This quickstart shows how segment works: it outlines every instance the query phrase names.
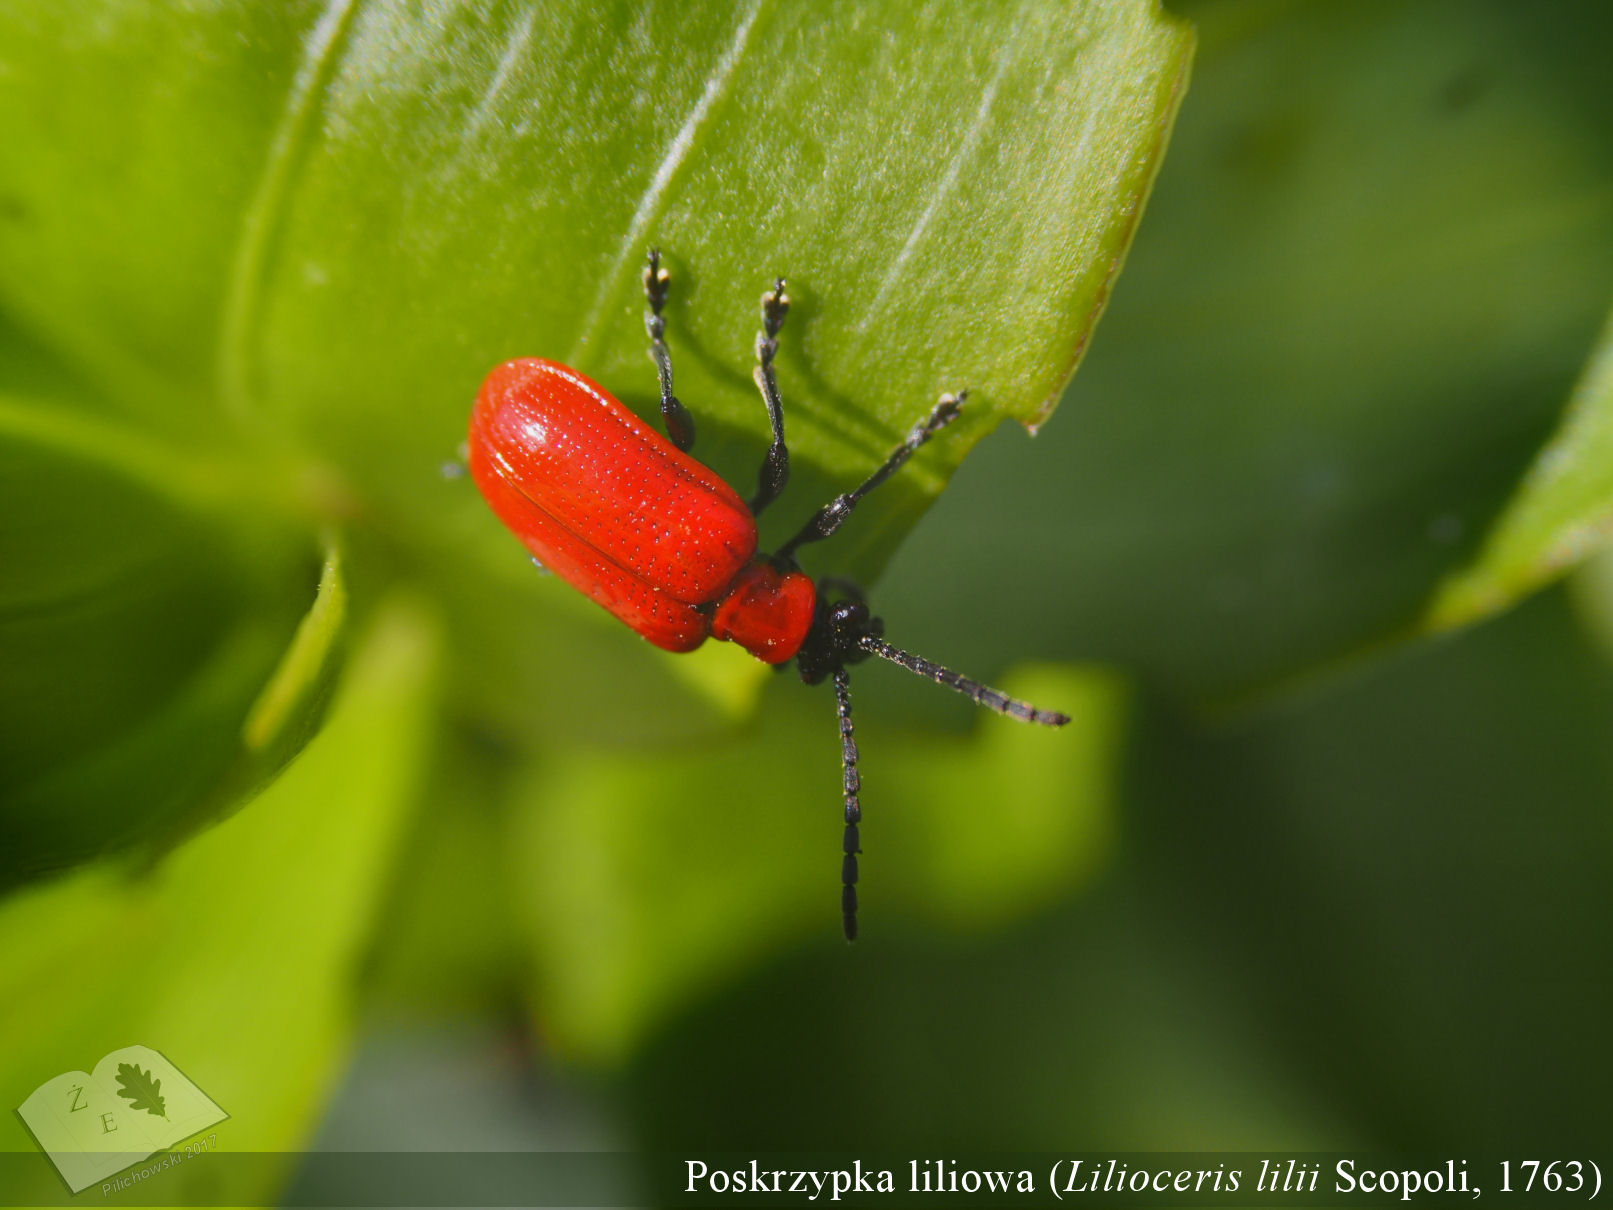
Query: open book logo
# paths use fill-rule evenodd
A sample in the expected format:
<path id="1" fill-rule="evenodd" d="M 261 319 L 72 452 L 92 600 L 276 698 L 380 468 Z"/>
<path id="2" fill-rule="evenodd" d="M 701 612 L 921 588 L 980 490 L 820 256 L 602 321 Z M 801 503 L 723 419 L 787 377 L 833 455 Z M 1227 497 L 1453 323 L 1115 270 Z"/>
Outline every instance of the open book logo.
<path id="1" fill-rule="evenodd" d="M 229 1116 L 159 1052 L 142 1045 L 119 1049 L 104 1056 L 91 1073 L 77 1071 L 61 1074 L 37 1088 L 16 1111 L 74 1194 L 184 1140 Z"/>
<path id="2" fill-rule="evenodd" d="M 151 1073 L 132 1063 L 120 1063 L 117 1069 L 118 1095 L 131 1101 L 131 1109 L 142 1110 L 167 1120 L 164 1101 L 160 1094 L 161 1080 L 153 1078 Z"/>

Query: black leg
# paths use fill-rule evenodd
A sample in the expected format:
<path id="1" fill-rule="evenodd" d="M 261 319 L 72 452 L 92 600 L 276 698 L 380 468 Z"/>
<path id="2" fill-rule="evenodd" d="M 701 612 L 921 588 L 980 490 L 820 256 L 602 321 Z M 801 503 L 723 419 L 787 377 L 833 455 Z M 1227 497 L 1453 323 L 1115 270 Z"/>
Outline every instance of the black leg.
<path id="1" fill-rule="evenodd" d="M 843 667 L 835 670 L 834 679 L 842 747 L 844 814 L 842 881 L 843 930 L 847 942 L 854 942 L 857 937 L 857 909 L 858 854 L 860 850 L 860 777 L 858 769 L 858 749 L 854 738 L 849 691 L 849 675 Z"/>
<path id="2" fill-rule="evenodd" d="M 789 475 L 789 459 L 784 437 L 782 407 L 773 363 L 777 350 L 777 338 L 787 315 L 790 303 L 783 278 L 779 278 L 772 289 L 761 297 L 763 330 L 758 333 L 756 343 L 757 364 L 753 376 L 767 409 L 772 435 L 772 442 L 760 468 L 758 488 L 749 505 L 753 515 L 759 515 L 783 490 Z"/>
<path id="3" fill-rule="evenodd" d="M 777 552 L 777 558 L 790 559 L 798 546 L 828 538 L 843 524 L 863 497 L 890 477 L 930 438 L 957 417 L 967 393 L 961 390 L 957 395 L 944 394 L 929 415 L 912 429 L 908 436 L 870 476 L 856 488 L 837 497 L 818 511 L 805 526 Z"/>
<path id="4" fill-rule="evenodd" d="M 1058 712 L 1041 710 L 928 660 L 897 648 L 875 635 L 865 634 L 858 641 L 858 646 L 864 651 L 882 658 L 968 696 L 979 705 L 1022 721 L 1049 726 L 1063 726 L 1070 721 L 1068 716 Z"/>
<path id="5" fill-rule="evenodd" d="M 674 394 L 670 355 L 664 340 L 665 322 L 661 312 L 668 293 L 670 278 L 668 271 L 661 267 L 658 249 L 650 249 L 648 263 L 642 277 L 644 289 L 650 309 L 645 315 L 645 327 L 651 341 L 650 354 L 657 368 L 663 419 L 669 438 L 680 451 L 688 451 L 694 442 L 695 430 L 691 416 Z"/>

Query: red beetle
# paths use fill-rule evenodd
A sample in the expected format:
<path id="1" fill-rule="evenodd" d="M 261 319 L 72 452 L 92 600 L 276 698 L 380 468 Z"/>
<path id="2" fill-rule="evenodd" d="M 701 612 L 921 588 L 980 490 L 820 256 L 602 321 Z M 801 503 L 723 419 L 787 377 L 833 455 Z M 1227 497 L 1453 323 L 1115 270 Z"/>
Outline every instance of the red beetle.
<path id="1" fill-rule="evenodd" d="M 887 643 L 859 588 L 841 579 L 813 581 L 800 570 L 795 550 L 833 534 L 861 500 L 957 415 L 965 394 L 946 395 L 863 484 L 829 502 L 774 554 L 758 556 L 755 517 L 778 496 L 788 478 L 788 458 L 773 360 L 789 303 L 782 278 L 764 296 L 754 375 L 769 415 L 773 440 L 763 463 L 757 492 L 747 505 L 725 482 L 687 453 L 695 438 L 692 418 L 674 395 L 662 314 L 670 279 L 653 250 L 644 273 L 647 330 L 659 381 L 666 440 L 590 379 L 560 364 L 540 359 L 518 359 L 495 368 L 484 380 L 469 422 L 469 470 L 488 505 L 541 563 L 660 648 L 685 653 L 709 637 L 737 643 L 765 663 L 779 665 L 793 658 L 805 683 L 834 677 L 842 741 L 844 808 L 842 915 L 845 937 L 856 939 L 860 808 L 858 754 L 852 727 L 847 667 L 874 654 L 970 696 L 979 704 L 1023 721 L 1062 727 L 1069 717 L 1029 705 Z"/>

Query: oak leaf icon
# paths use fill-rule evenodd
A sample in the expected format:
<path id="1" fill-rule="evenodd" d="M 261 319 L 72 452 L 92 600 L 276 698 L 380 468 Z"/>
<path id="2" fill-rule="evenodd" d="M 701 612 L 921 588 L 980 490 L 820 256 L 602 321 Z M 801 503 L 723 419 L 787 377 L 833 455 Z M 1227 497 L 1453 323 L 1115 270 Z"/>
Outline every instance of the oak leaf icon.
<path id="1" fill-rule="evenodd" d="M 130 1100 L 132 1109 L 143 1110 L 155 1116 L 161 1116 L 166 1119 L 164 1098 L 160 1094 L 161 1081 L 134 1064 L 120 1063 L 117 1068 L 118 1096 Z"/>

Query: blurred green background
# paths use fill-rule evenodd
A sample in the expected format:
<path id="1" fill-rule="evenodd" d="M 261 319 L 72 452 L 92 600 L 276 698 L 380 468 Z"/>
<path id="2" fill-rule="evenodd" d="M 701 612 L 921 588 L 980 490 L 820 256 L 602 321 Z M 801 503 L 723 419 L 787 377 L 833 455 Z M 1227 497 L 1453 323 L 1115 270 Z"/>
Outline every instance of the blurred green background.
<path id="1" fill-rule="evenodd" d="M 1613 95 L 1602 4 L 1288 3 L 756 6 L 16 3 L 0 18 L 0 1040 L 0 1088 L 14 1106 L 43 1081 L 136 1041 L 162 1051 L 230 1112 L 229 1148 L 1198 1149 L 1584 1147 L 1608 1138 L 1613 913 L 1613 566 L 1595 556 L 1613 511 Z M 635 274 L 650 241 L 666 247 L 676 279 L 668 338 L 706 460 L 747 491 L 767 430 L 748 380 L 757 294 L 780 271 L 796 299 L 779 362 L 796 475 L 764 542 L 865 473 L 944 388 L 973 387 L 974 413 L 879 493 L 807 569 L 865 576 L 894 640 L 1075 718 L 1058 734 L 1020 728 L 890 667 L 859 667 L 853 685 L 864 778 L 863 940 L 847 949 L 837 933 L 839 776 L 832 696 L 723 648 L 665 657 L 530 566 L 461 480 L 444 479 L 480 374 L 509 355 L 568 358 L 646 414 L 655 406 Z"/>

